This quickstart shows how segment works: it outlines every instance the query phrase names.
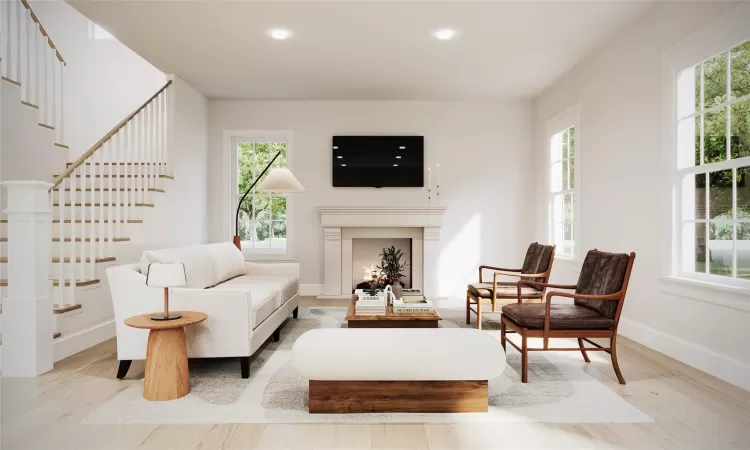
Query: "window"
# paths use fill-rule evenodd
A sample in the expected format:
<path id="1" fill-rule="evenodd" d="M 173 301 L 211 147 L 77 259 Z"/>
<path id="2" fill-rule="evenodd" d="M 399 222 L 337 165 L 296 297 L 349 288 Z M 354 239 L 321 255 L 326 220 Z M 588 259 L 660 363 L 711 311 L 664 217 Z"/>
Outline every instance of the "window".
<path id="1" fill-rule="evenodd" d="M 677 229 L 678 243 L 676 265 L 680 275 L 728 284 L 750 284 L 750 161 L 750 40 L 732 47 L 678 73 L 676 79 L 676 121 L 672 123 L 676 130 L 677 172 L 675 191 L 677 196 Z"/>
<path id="2" fill-rule="evenodd" d="M 261 175 L 267 164 L 279 153 L 272 167 L 287 167 L 288 142 L 285 138 L 264 137 L 249 137 L 233 139 L 236 158 L 236 205 L 255 180 L 261 179 L 240 205 L 239 224 L 239 232 L 243 253 L 287 253 L 287 199 L 284 195 L 278 194 L 256 192 L 257 187 L 267 174 Z"/>
<path id="3" fill-rule="evenodd" d="M 576 164 L 580 156 L 580 142 L 579 133 L 580 115 L 576 107 L 550 122 L 549 127 L 549 140 L 550 167 L 549 190 L 550 194 L 549 205 L 549 227 L 550 241 L 556 245 L 556 255 L 572 259 L 578 255 L 577 248 L 580 243 L 580 226 L 579 219 L 580 215 L 579 200 L 579 177 Z"/>

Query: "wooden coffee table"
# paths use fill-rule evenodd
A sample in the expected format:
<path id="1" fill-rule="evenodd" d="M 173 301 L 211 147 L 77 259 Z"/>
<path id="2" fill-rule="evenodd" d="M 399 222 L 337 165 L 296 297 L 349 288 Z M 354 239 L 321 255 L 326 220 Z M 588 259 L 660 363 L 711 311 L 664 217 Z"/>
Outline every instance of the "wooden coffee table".
<path id="1" fill-rule="evenodd" d="M 355 312 L 355 304 L 358 296 L 354 294 L 351 299 L 346 318 L 349 328 L 437 328 L 440 317 L 436 312 L 424 313 L 394 313 L 392 306 L 388 306 L 385 315 L 357 315 Z"/>
<path id="2" fill-rule="evenodd" d="M 131 327 L 150 330 L 148 339 L 143 398 L 147 400 L 158 401 L 173 400 L 187 395 L 190 391 L 187 351 L 184 327 L 199 323 L 207 319 L 207 315 L 201 312 L 185 311 L 173 311 L 172 313 L 181 315 L 181 319 L 157 321 L 151 319 L 153 313 L 130 317 L 125 320 L 125 324 Z"/>

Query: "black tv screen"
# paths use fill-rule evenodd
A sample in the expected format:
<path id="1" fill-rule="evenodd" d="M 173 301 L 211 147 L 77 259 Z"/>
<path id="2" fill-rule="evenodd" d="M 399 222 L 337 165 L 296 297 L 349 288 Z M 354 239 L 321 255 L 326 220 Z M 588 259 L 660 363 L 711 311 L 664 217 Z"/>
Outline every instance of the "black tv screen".
<path id="1" fill-rule="evenodd" d="M 332 174 L 333 187 L 424 187 L 423 150 L 424 136 L 334 136 L 332 140 L 333 168 Z"/>

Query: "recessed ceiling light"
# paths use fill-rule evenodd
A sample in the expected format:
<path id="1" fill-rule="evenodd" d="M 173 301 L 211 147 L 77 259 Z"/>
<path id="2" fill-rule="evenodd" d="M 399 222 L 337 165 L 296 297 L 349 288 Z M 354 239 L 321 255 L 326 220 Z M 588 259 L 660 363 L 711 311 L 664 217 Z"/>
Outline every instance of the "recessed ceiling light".
<path id="1" fill-rule="evenodd" d="M 399 146 L 399 149 L 403 149 L 402 150 L 407 148 L 404 146 Z"/>
<path id="2" fill-rule="evenodd" d="M 281 28 L 274 28 L 269 31 L 269 35 L 274 39 L 279 40 L 285 40 L 291 36 L 291 32 L 289 30 Z"/>
<path id="3" fill-rule="evenodd" d="M 333 146 L 334 151 L 335 150 L 338 149 L 338 146 Z"/>
<path id="4" fill-rule="evenodd" d="M 337 156 L 338 159 L 342 159 L 344 157 L 342 156 Z"/>
<path id="5" fill-rule="evenodd" d="M 393 164 L 394 167 L 398 167 L 398 164 Z"/>
<path id="6" fill-rule="evenodd" d="M 396 156 L 396 159 L 401 159 L 401 156 Z"/>
<path id="7" fill-rule="evenodd" d="M 455 37 L 456 32 L 452 29 L 444 28 L 446 29 L 441 29 L 437 30 L 434 34 L 437 39 L 442 40 L 449 40 Z"/>
<path id="8" fill-rule="evenodd" d="M 341 167 L 346 167 L 346 164 L 341 164 Z"/>

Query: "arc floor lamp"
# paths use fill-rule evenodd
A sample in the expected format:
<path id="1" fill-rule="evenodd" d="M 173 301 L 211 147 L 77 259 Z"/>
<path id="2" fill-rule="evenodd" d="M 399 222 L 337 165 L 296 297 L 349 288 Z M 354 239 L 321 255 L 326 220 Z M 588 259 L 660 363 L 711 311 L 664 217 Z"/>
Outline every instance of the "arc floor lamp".
<path id="1" fill-rule="evenodd" d="M 276 193 L 283 193 L 283 194 L 304 192 L 305 189 L 288 168 L 284 167 L 272 168 L 268 175 L 258 187 L 257 192 Z M 241 250 L 241 243 L 239 233 L 239 219 L 240 207 L 242 203 L 258 182 L 269 169 L 282 152 L 278 152 L 271 160 L 238 202 L 235 217 L 235 234 L 233 242 L 237 248 Z"/>

